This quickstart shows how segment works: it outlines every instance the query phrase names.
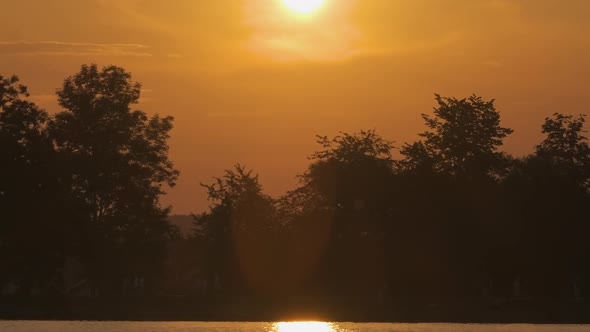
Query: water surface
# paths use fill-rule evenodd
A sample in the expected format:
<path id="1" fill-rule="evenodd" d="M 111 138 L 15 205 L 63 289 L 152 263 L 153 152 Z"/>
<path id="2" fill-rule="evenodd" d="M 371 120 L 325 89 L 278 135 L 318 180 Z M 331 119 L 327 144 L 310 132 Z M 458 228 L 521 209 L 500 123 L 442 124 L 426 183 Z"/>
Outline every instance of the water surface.
<path id="1" fill-rule="evenodd" d="M 399 324 L 377 323 L 341 323 L 307 322 L 255 323 L 200 322 L 104 322 L 18 321 L 0 321 L 0 331 L 15 332 L 202 332 L 319 332 L 575 332 L 590 331 L 590 325 L 534 325 L 518 324 L 506 325 L 448 324 Z"/>

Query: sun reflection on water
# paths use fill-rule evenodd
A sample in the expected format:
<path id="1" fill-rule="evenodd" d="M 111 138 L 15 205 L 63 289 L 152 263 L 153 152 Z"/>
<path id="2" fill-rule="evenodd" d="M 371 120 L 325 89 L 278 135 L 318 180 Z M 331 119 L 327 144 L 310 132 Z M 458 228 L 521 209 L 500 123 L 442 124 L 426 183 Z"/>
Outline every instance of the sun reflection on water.
<path id="1" fill-rule="evenodd" d="M 322 322 L 281 322 L 273 324 L 272 332 L 338 332 L 338 329 L 332 323 Z"/>

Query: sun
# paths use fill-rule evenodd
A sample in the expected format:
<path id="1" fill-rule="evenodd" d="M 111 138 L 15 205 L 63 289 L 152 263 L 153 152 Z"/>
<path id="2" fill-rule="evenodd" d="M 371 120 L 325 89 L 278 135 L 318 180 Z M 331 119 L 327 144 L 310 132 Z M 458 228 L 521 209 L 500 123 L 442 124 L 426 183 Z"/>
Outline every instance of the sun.
<path id="1" fill-rule="evenodd" d="M 310 14 L 318 10 L 323 4 L 325 0 L 283 0 L 284 5 L 292 11 L 301 14 Z"/>

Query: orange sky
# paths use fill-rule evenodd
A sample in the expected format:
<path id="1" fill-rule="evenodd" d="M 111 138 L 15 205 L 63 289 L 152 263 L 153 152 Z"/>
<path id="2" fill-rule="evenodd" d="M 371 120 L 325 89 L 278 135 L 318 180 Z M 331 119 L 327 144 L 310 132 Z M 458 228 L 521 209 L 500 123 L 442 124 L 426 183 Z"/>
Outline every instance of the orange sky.
<path id="1" fill-rule="evenodd" d="M 49 111 L 57 111 L 54 93 L 65 77 L 75 73 L 83 63 L 112 64 L 123 66 L 144 86 L 142 101 L 138 107 L 150 113 L 173 115 L 176 119 L 171 141 L 171 157 L 182 173 L 177 187 L 171 190 L 164 203 L 173 205 L 176 213 L 200 212 L 207 207 L 205 193 L 199 185 L 238 162 L 258 171 L 268 193 L 277 196 L 295 185 L 295 175 L 305 170 L 308 155 L 317 148 L 314 135 L 375 128 L 384 136 L 401 144 L 414 139 L 424 128 L 420 113 L 429 112 L 434 105 L 433 93 L 461 97 L 476 93 L 488 98 L 496 98 L 506 126 L 516 130 L 506 143 L 505 150 L 517 155 L 528 153 L 539 140 L 541 120 L 554 112 L 587 113 L 590 81 L 590 0 L 326 0 L 320 10 L 310 15 L 297 15 L 287 10 L 281 0 L 31 0 L 26 1 L 2 1 L 3 20 L 0 41 L 0 75 L 18 74 L 29 87 L 34 99 Z"/>

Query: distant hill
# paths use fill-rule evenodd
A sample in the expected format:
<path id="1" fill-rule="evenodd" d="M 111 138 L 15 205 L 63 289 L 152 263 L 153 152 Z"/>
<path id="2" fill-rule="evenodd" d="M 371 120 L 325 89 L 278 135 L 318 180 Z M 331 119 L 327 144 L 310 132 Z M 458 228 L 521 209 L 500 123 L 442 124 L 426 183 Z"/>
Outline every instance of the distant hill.
<path id="1" fill-rule="evenodd" d="M 185 237 L 186 238 L 192 234 L 193 224 L 194 218 L 190 215 L 171 215 L 168 220 L 174 225 L 178 226 L 184 238 Z"/>

